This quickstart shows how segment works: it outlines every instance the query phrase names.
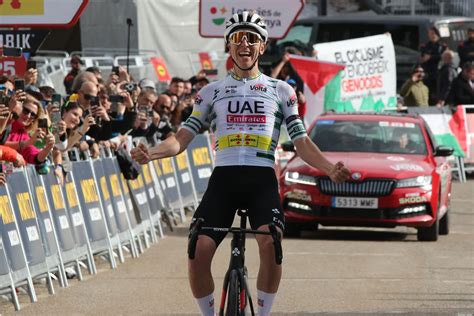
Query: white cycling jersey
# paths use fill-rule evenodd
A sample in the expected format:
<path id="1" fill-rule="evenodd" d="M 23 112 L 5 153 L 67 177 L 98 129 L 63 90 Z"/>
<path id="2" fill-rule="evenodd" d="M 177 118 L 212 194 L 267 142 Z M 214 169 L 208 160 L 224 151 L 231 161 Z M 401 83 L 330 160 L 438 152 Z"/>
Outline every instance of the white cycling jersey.
<path id="1" fill-rule="evenodd" d="M 211 129 L 216 137 L 216 166 L 225 166 L 240 165 L 274 167 L 274 153 L 279 139 L 281 123 L 285 122 L 290 137 L 292 141 L 307 135 L 305 128 L 298 114 L 297 97 L 293 88 L 285 82 L 260 74 L 253 78 L 238 78 L 235 74 L 231 74 L 222 80 L 209 84 L 200 90 L 197 96 L 192 114 L 182 126 L 195 134 L 199 132 L 206 120 L 210 122 Z"/>

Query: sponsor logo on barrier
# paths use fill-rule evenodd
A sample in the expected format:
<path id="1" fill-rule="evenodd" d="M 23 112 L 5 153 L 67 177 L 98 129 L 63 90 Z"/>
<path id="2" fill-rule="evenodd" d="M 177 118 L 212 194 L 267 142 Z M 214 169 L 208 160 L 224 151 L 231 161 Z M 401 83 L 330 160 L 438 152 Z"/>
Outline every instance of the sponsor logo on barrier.
<path id="1" fill-rule="evenodd" d="M 183 173 L 181 177 L 183 184 L 185 184 L 189 182 L 190 182 L 190 177 L 189 172 L 184 172 L 186 173 Z"/>
<path id="2" fill-rule="evenodd" d="M 188 167 L 186 159 L 185 152 L 183 152 L 177 156 L 176 157 L 178 169 L 179 170 L 187 169 Z"/>
<path id="3" fill-rule="evenodd" d="M 64 230 L 69 228 L 69 223 L 67 217 L 64 215 L 60 216 L 59 215 L 59 220 L 61 229 Z"/>
<path id="4" fill-rule="evenodd" d="M 199 169 L 198 170 L 198 177 L 201 179 L 205 178 L 209 178 L 210 177 L 212 172 L 210 168 L 201 168 Z"/>
<path id="5" fill-rule="evenodd" d="M 75 190 L 74 184 L 71 182 L 67 183 L 66 184 L 66 191 L 67 199 L 69 207 L 75 207 L 79 205 L 77 197 Z M 57 208 L 55 209 L 60 209 L 64 208 L 64 205 L 65 204 L 61 204 L 63 207 Z"/>
<path id="6" fill-rule="evenodd" d="M 114 197 L 118 197 L 121 195 L 120 191 L 119 180 L 118 182 L 118 177 L 116 174 L 112 174 L 110 177 L 111 188 L 112 190 L 112 194 Z"/>
<path id="7" fill-rule="evenodd" d="M 113 208 L 111 204 L 110 203 L 107 207 L 107 211 L 109 216 L 109 218 L 113 218 L 114 217 L 114 213 Z"/>
<path id="8" fill-rule="evenodd" d="M 90 209 L 89 210 L 89 214 L 92 222 L 93 221 L 98 221 L 102 219 L 102 217 L 101 212 L 99 208 L 92 208 Z"/>
<path id="9" fill-rule="evenodd" d="M 82 216 L 80 212 L 75 212 L 77 213 L 72 214 L 72 218 L 73 226 L 76 227 L 81 226 L 83 224 L 83 220 Z"/>
<path id="10" fill-rule="evenodd" d="M 21 219 L 24 221 L 36 218 L 35 213 L 32 206 L 30 196 L 28 192 L 23 192 L 25 193 L 20 193 L 16 194 L 16 196 L 21 216 Z"/>
<path id="11" fill-rule="evenodd" d="M 103 196 L 106 201 L 110 200 L 110 193 L 109 193 L 107 185 L 105 176 L 104 176 L 100 178 L 100 184 Z"/>
<path id="12" fill-rule="evenodd" d="M 20 244 L 20 240 L 18 234 L 16 230 L 11 230 L 13 231 L 9 231 L 8 234 L 10 242 L 10 244 L 12 247 L 16 246 Z"/>
<path id="13" fill-rule="evenodd" d="M 166 179 L 166 183 L 168 188 L 171 188 L 176 186 L 176 183 L 174 178 L 173 177 L 169 177 L 167 178 Z"/>
<path id="14" fill-rule="evenodd" d="M 60 191 L 61 189 L 59 185 L 52 185 L 51 188 L 51 192 L 53 199 L 54 208 L 57 210 L 65 209 L 65 207 L 63 199 Z M 70 183 L 70 186 L 72 186 L 72 183 Z M 67 189 L 67 184 L 66 187 Z"/>
<path id="15" fill-rule="evenodd" d="M 36 226 L 30 226 L 26 228 L 29 241 L 32 242 L 38 240 L 39 240 L 39 235 Z"/>
<path id="16" fill-rule="evenodd" d="M 35 188 L 36 192 L 36 195 L 40 212 L 43 213 L 48 211 L 47 201 L 46 201 L 44 188 L 40 186 L 39 186 Z"/>
<path id="17" fill-rule="evenodd" d="M 150 198 L 150 199 L 154 199 L 155 197 L 155 193 L 153 188 L 149 188 L 148 191 Z"/>
<path id="18" fill-rule="evenodd" d="M 166 158 L 164 159 L 160 159 L 161 163 L 163 174 L 168 174 L 173 173 L 173 169 L 172 165 L 171 158 Z"/>
<path id="19" fill-rule="evenodd" d="M 146 184 L 148 184 L 152 183 L 153 180 L 152 180 L 149 168 L 147 164 L 143 165 L 142 166 L 143 173 L 144 179 Z"/>
<path id="20" fill-rule="evenodd" d="M 196 148 L 192 150 L 192 154 L 193 162 L 194 166 L 208 165 L 212 163 L 211 162 L 209 152 L 207 147 L 199 147 L 201 148 Z"/>
<path id="21" fill-rule="evenodd" d="M 118 201 L 117 204 L 119 213 L 125 213 L 126 211 L 126 207 L 124 202 L 122 201 Z"/>
<path id="22" fill-rule="evenodd" d="M 122 173 L 120 173 L 121 181 L 122 181 L 122 185 L 124 192 L 124 193 L 129 194 L 129 192 L 130 192 L 126 181 Z"/>
<path id="23" fill-rule="evenodd" d="M 95 186 L 94 179 L 84 179 L 86 180 L 81 180 L 81 186 L 84 197 L 85 202 L 88 203 L 98 202 L 99 200 L 98 194 L 97 194 Z"/>
<path id="24" fill-rule="evenodd" d="M 51 220 L 48 218 L 44 219 L 44 221 L 45 229 L 47 233 L 51 233 L 53 230 Z"/>
<path id="25" fill-rule="evenodd" d="M 14 218 L 11 207 L 10 206 L 9 200 L 7 195 L 3 195 L 1 196 L 0 197 L 0 214 L 4 224 L 9 224 L 14 222 Z"/>

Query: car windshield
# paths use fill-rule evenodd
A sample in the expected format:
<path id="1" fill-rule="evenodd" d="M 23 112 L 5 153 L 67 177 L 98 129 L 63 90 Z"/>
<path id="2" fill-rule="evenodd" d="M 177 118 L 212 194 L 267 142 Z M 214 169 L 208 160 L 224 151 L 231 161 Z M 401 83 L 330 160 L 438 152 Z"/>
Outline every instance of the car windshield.
<path id="1" fill-rule="evenodd" d="M 419 125 L 411 122 L 375 121 L 322 120 L 318 120 L 315 125 L 310 134 L 311 138 L 322 151 L 337 152 L 371 152 L 378 153 L 407 154 L 426 155 L 427 151 L 426 143 Z"/>

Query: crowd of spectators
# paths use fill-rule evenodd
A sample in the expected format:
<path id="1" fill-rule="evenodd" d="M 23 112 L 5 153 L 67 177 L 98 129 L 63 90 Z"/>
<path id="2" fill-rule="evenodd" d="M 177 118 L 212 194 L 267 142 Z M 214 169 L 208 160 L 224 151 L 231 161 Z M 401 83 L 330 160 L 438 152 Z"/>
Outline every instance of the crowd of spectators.
<path id="1" fill-rule="evenodd" d="M 53 170 L 62 183 L 71 166 L 71 149 L 76 148 L 80 154 L 94 158 L 100 155 L 100 146 L 114 150 L 129 146 L 127 136 L 145 137 L 150 144 L 165 139 L 177 131 L 181 124 L 190 116 L 197 91 L 210 82 L 202 71 L 188 80 L 174 77 L 165 91 L 158 91 L 154 82 L 149 79 L 136 80 L 122 67 L 114 67 L 109 75 L 103 78 L 100 68 L 94 67 L 82 69 L 84 63 L 80 56 L 74 54 L 71 58 L 71 69 L 64 79 L 64 87 L 68 94 L 63 96 L 56 93 L 57 88 L 49 84 L 38 84 L 38 71 L 33 68 L 28 69 L 23 77 L 0 76 L 0 159 L 1 164 L 0 184 L 6 183 L 5 172 L 13 166 L 18 167 L 33 164 L 41 175 Z"/>
<path id="2" fill-rule="evenodd" d="M 454 52 L 449 49 L 446 44 L 442 43 L 440 39 L 440 33 L 435 27 L 431 27 L 428 31 L 428 35 L 429 41 L 420 47 L 420 64 L 415 65 L 410 76 L 400 90 L 400 96 L 403 98 L 404 106 L 419 106 L 426 107 L 430 105 L 436 105 L 440 107 L 445 105 L 454 106 L 462 104 L 474 104 L 474 28 L 468 28 L 468 38 L 458 45 L 457 51 L 459 58 L 459 63 L 455 65 L 454 58 Z"/>

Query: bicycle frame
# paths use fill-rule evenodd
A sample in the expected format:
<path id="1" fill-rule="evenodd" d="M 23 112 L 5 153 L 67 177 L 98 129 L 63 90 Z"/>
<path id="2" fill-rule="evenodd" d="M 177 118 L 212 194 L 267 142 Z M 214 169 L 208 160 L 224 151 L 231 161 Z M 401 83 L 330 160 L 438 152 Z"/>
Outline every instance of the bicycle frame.
<path id="1" fill-rule="evenodd" d="M 232 233 L 233 237 L 231 243 L 231 256 L 228 269 L 224 278 L 224 284 L 222 290 L 221 301 L 219 309 L 219 315 L 223 316 L 227 300 L 227 311 L 226 315 L 245 315 L 245 311 L 248 302 L 250 306 L 251 314 L 255 315 L 251 298 L 246 281 L 247 271 L 245 264 L 245 248 L 246 234 L 252 234 L 271 235 L 273 239 L 273 243 L 275 250 L 275 259 L 277 264 L 281 264 L 282 260 L 282 252 L 280 240 L 281 234 L 277 231 L 274 223 L 269 224 L 269 231 L 263 231 L 246 229 L 247 219 L 246 211 L 238 210 L 238 214 L 241 218 L 240 227 L 223 228 L 209 227 L 202 227 L 204 219 L 198 218 L 191 229 L 189 234 L 188 253 L 189 259 L 194 259 L 196 246 L 199 232 L 203 230 L 208 230 L 220 232 Z"/>

